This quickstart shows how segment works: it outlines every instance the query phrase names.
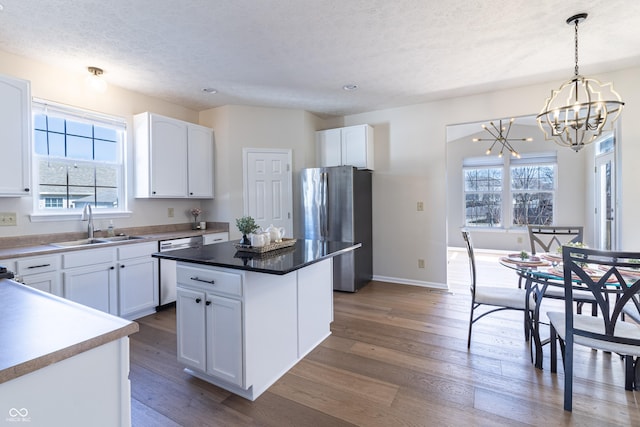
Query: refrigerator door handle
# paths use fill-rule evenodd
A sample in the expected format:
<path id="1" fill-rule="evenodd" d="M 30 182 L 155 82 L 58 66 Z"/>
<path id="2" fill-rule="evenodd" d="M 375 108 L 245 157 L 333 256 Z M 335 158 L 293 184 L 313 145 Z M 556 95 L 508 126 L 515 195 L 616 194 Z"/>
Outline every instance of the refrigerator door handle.
<path id="1" fill-rule="evenodd" d="M 320 229 L 321 235 L 324 240 L 328 238 L 328 187 L 328 173 L 322 171 L 321 176 L 321 210 L 320 217 L 321 215 Z"/>

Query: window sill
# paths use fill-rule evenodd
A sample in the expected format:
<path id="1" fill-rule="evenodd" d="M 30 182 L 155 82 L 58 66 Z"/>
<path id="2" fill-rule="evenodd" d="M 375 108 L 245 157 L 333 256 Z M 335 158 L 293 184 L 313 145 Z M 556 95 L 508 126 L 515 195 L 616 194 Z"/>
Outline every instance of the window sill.
<path id="1" fill-rule="evenodd" d="M 30 214 L 30 221 L 33 222 L 66 221 L 77 221 L 81 220 L 82 214 L 81 212 L 74 212 L 70 213 L 34 213 Z M 132 212 L 128 211 L 107 211 L 103 212 L 97 211 L 93 211 L 93 219 L 106 219 L 125 218 L 129 218 L 132 216 Z"/>
<path id="2" fill-rule="evenodd" d="M 492 233 L 519 233 L 528 234 L 528 230 L 527 227 L 514 227 L 510 228 L 496 227 L 475 227 L 465 226 L 461 228 L 471 231 L 483 232 Z"/>

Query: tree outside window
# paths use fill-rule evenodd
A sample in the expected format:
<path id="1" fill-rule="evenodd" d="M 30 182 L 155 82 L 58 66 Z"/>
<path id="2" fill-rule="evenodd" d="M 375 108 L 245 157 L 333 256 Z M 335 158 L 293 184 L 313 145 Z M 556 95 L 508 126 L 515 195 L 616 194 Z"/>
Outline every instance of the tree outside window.
<path id="1" fill-rule="evenodd" d="M 541 165 L 537 166 L 533 166 L 511 167 L 511 185 L 513 205 L 513 225 L 518 226 L 525 226 L 530 224 L 543 225 L 550 225 L 553 221 L 553 205 L 555 181 L 555 167 L 552 165 Z"/>
<path id="2" fill-rule="evenodd" d="M 502 218 L 502 169 L 497 168 L 465 169 L 465 225 L 470 226 L 495 227 L 500 227 Z"/>

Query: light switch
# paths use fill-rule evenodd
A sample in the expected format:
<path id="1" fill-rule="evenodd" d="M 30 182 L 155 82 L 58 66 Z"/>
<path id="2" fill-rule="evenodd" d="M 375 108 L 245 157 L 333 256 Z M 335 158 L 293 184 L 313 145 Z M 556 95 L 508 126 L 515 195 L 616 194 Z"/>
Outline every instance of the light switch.
<path id="1" fill-rule="evenodd" d="M 417 211 L 424 211 L 424 203 L 422 201 L 418 201 L 417 204 Z"/>

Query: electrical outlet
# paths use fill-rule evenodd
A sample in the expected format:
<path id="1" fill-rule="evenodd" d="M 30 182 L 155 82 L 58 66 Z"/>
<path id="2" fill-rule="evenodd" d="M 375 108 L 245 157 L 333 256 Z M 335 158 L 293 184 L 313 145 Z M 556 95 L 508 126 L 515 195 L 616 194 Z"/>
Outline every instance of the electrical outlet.
<path id="1" fill-rule="evenodd" d="M 0 213 L 0 226 L 15 226 L 17 225 L 17 221 L 16 217 L 18 215 L 14 212 L 3 212 L 5 213 Z"/>
<path id="2" fill-rule="evenodd" d="M 174 216 L 174 208 L 170 207 L 172 208 L 168 208 L 168 216 L 169 218 L 173 218 Z"/>
<path id="3" fill-rule="evenodd" d="M 418 259 L 418 268 L 424 269 L 425 267 L 425 263 L 424 259 Z"/>
<path id="4" fill-rule="evenodd" d="M 517 237 L 517 243 L 519 244 L 523 243 L 523 239 L 520 235 L 520 237 Z"/>
<path id="5" fill-rule="evenodd" d="M 418 201 L 417 204 L 417 211 L 424 211 L 424 203 L 422 201 Z"/>

